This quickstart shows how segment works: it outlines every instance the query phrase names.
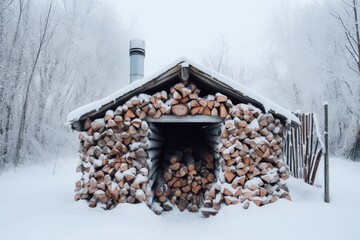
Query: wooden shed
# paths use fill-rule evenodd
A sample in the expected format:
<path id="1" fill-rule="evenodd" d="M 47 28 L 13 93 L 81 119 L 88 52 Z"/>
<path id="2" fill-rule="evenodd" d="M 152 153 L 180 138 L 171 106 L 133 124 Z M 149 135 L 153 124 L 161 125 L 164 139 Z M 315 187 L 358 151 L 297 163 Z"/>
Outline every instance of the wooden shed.
<path id="1" fill-rule="evenodd" d="M 284 135 L 286 127 L 299 125 L 299 119 L 290 112 L 223 75 L 193 62 L 185 57 L 177 60 L 153 75 L 136 81 L 105 98 L 75 110 L 68 115 L 68 121 L 74 129 L 80 132 L 80 161 L 77 170 L 82 172 L 82 177 L 76 184 L 75 200 L 84 199 L 89 200 L 89 206 L 94 207 L 101 202 L 108 210 L 121 203 L 146 203 L 157 215 L 176 207 L 183 211 L 201 212 L 206 216 L 217 214 L 223 202 L 225 205 L 241 203 L 246 209 L 251 201 L 259 206 L 273 202 L 280 198 L 291 199 L 285 181 L 289 176 L 283 157 Z"/>

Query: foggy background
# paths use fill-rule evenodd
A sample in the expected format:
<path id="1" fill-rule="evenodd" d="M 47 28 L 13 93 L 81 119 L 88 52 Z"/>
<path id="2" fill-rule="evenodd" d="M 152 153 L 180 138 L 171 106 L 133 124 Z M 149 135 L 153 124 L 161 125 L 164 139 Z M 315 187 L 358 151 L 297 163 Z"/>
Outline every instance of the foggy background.
<path id="1" fill-rule="evenodd" d="M 226 75 L 290 110 L 316 113 L 321 126 L 323 121 L 323 102 L 328 100 L 330 115 L 330 154 L 359 160 L 355 150 L 360 148 L 359 131 L 360 96 L 359 59 L 360 46 L 355 16 L 359 8 L 358 0 L 298 1 L 289 0 L 227 1 L 175 1 L 156 0 L 152 1 L 78 0 L 0 0 L 0 169 L 27 163 L 51 161 L 68 156 L 75 156 L 78 148 L 77 134 L 64 125 L 68 113 L 78 107 L 104 97 L 129 83 L 128 43 L 131 38 L 143 38 L 146 42 L 145 75 L 153 73 L 177 58 L 184 56 Z"/>

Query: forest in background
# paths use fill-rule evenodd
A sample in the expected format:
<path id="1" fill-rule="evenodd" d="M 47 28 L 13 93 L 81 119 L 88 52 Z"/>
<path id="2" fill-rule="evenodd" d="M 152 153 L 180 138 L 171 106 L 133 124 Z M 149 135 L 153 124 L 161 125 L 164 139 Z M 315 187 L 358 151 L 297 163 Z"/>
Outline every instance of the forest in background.
<path id="1" fill-rule="evenodd" d="M 129 31 L 119 20 L 113 10 L 111 2 L 104 4 L 98 1 L 79 0 L 75 1 L 65 0 L 61 1 L 49 0 L 0 0 L 0 84 L 1 88 L 0 103 L 0 169 L 9 164 L 17 165 L 26 161 L 35 161 L 42 158 L 48 160 L 58 157 L 73 155 L 78 146 L 77 138 L 64 124 L 68 113 L 75 108 L 105 96 L 121 86 L 119 79 L 128 79 L 128 42 L 130 38 Z"/>
<path id="2" fill-rule="evenodd" d="M 78 138 L 64 124 L 67 114 L 77 107 L 106 96 L 128 83 L 128 43 L 134 32 L 133 27 L 126 27 L 114 10 L 113 1 L 88 0 L 0 0 L 0 169 L 27 162 L 44 161 L 54 161 L 59 157 L 74 156 L 78 147 Z M 332 154 L 359 160 L 360 69 L 359 58 L 360 47 L 357 20 L 358 4 L 356 0 L 330 0 L 298 4 L 288 1 L 277 2 L 278 6 L 263 44 L 263 55 L 257 63 L 239 62 L 230 57 L 225 38 L 218 40 L 208 53 L 199 54 L 203 64 L 233 78 L 282 106 L 294 111 L 299 110 L 317 113 L 321 124 L 323 117 L 323 101 L 328 100 L 330 109 L 330 142 Z"/>
<path id="3" fill-rule="evenodd" d="M 283 1 L 277 2 L 277 6 L 267 33 L 262 42 L 263 54 L 255 63 L 237 61 L 228 53 L 232 50 L 227 47 L 226 40 L 221 37 L 215 41 L 213 49 L 203 55 L 202 60 L 205 65 L 233 78 L 282 106 L 294 112 L 298 111 L 316 113 L 319 122 L 323 130 L 324 112 L 323 108 L 324 101 L 329 103 L 329 122 L 330 154 L 351 159 L 360 162 L 360 63 L 359 59 L 360 47 L 360 42 L 358 20 L 360 7 L 357 0 L 326 0 L 324 1 L 312 1 L 305 4 L 298 4 L 294 1 Z"/>

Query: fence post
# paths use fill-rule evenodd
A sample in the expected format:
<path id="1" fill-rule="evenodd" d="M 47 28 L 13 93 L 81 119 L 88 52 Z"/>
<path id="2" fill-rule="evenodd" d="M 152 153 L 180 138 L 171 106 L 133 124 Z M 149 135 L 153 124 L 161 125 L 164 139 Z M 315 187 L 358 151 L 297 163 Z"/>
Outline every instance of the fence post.
<path id="1" fill-rule="evenodd" d="M 330 202 L 329 193 L 329 160 L 328 141 L 328 103 L 326 102 L 324 102 L 324 117 L 325 123 L 324 121 L 325 129 L 325 135 L 324 133 L 325 139 L 325 152 L 324 171 L 324 191 L 325 189 L 324 200 L 327 204 L 328 203 Z"/>

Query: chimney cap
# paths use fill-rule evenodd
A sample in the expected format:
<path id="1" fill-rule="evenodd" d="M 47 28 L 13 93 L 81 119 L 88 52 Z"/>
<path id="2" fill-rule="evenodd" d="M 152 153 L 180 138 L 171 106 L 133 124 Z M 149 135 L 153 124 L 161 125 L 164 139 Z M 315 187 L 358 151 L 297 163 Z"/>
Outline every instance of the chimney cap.
<path id="1" fill-rule="evenodd" d="M 132 53 L 137 53 L 145 55 L 145 41 L 142 39 L 134 39 L 130 40 L 129 52 L 131 56 Z"/>

